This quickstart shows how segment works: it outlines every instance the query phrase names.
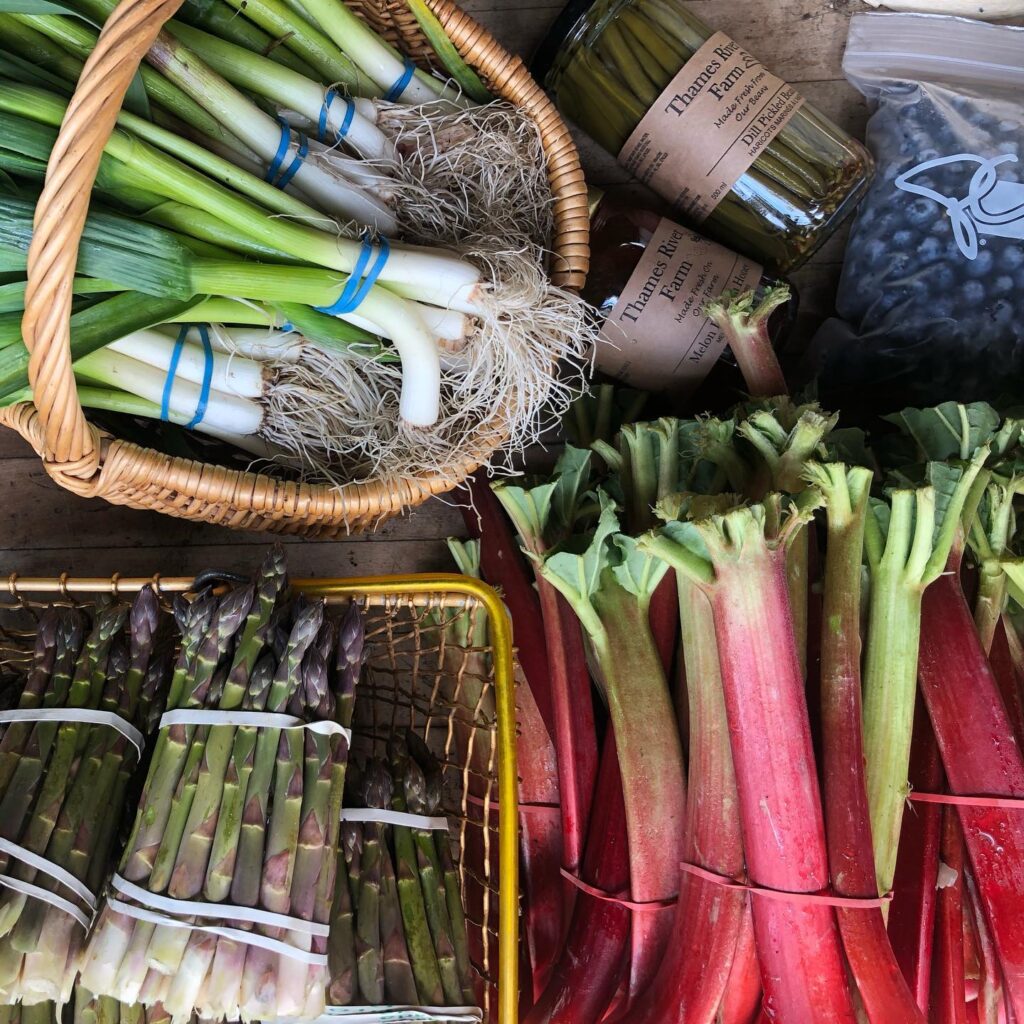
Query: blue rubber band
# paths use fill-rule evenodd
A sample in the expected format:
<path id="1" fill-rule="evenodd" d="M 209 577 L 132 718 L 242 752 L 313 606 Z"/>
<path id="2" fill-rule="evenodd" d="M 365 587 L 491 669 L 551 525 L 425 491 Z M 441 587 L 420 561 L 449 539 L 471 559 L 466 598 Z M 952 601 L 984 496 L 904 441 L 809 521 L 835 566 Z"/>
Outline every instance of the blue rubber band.
<path id="1" fill-rule="evenodd" d="M 405 58 L 404 63 L 404 69 L 402 74 L 391 87 L 385 95 L 384 100 L 388 102 L 394 102 L 398 101 L 405 90 L 412 80 L 416 67 L 410 59 Z"/>
<path id="2" fill-rule="evenodd" d="M 283 126 L 278 149 L 266 173 L 265 180 L 273 185 L 279 173 L 290 144 L 290 132 L 287 126 Z"/>
<path id="3" fill-rule="evenodd" d="M 383 236 L 378 239 L 378 252 L 371 267 L 367 270 L 374 248 L 373 242 L 364 234 L 362 241 L 362 249 L 353 270 L 337 300 L 331 306 L 315 307 L 321 312 L 334 316 L 352 313 L 360 306 L 376 283 L 385 266 L 390 254 L 390 243 Z"/>
<path id="4" fill-rule="evenodd" d="M 201 323 L 198 328 L 204 352 L 205 359 L 202 384 L 199 398 L 193 419 L 187 425 L 187 429 L 193 429 L 201 423 L 205 416 L 208 406 L 211 389 L 214 365 L 214 355 L 207 325 Z"/>
<path id="5" fill-rule="evenodd" d="M 177 336 L 168 369 L 162 394 L 160 418 L 165 422 L 169 422 L 170 402 L 174 382 L 182 351 L 190 327 L 187 323 L 182 325 Z"/>
<path id="6" fill-rule="evenodd" d="M 197 325 L 204 351 L 205 360 L 202 383 L 195 413 L 191 421 L 186 425 L 188 429 L 193 429 L 201 423 L 207 410 L 211 389 L 214 365 L 214 353 L 206 324 Z M 191 325 L 186 323 L 182 325 L 176 338 L 170 361 L 162 394 L 160 417 L 163 422 L 170 422 L 170 402 L 178 367 Z"/>
<path id="7" fill-rule="evenodd" d="M 280 122 L 282 130 L 278 148 L 266 174 L 266 181 L 282 190 L 290 183 L 308 155 L 309 150 L 308 141 L 302 133 L 298 133 L 299 144 L 295 155 L 289 165 L 282 171 L 283 165 L 291 144 L 292 129 L 282 118 Z"/>
<path id="8" fill-rule="evenodd" d="M 331 88 L 326 91 L 324 102 L 320 111 L 318 123 L 318 140 L 326 143 L 327 133 L 327 124 L 330 108 L 334 100 L 339 97 L 335 89 Z M 335 133 L 336 141 L 340 142 L 346 137 L 354 120 L 355 108 L 353 101 L 344 97 L 340 97 L 346 103 L 346 110 L 341 124 Z"/>

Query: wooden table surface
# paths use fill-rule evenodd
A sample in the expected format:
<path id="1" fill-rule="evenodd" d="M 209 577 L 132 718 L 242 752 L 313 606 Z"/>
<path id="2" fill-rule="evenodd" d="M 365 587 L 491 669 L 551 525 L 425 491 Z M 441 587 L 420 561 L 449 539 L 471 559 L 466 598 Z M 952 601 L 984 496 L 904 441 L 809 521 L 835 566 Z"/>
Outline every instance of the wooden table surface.
<path id="1" fill-rule="evenodd" d="M 24 575 L 108 575 L 116 571 L 126 575 L 190 575 L 207 568 L 250 569 L 256 562 L 270 535 L 239 532 L 79 498 L 52 484 L 33 451 L 13 432 L 0 427 L 0 578 L 14 572 Z M 856 0 L 693 0 L 688 5 L 708 23 L 732 35 L 847 130 L 862 136 L 866 112 L 859 96 L 842 78 L 840 66 L 850 12 L 864 7 Z M 452 569 L 444 538 L 463 532 L 460 511 L 442 498 L 365 536 L 331 542 L 289 541 L 289 564 L 296 575 L 340 576 Z M 565 0 L 463 0 L 463 6 L 494 32 L 507 48 L 528 57 L 559 11 Z M 794 279 L 801 296 L 802 330 L 809 330 L 831 309 L 845 238 L 837 236 Z M 626 180 L 613 161 L 577 132 L 588 180 L 600 185 Z"/>

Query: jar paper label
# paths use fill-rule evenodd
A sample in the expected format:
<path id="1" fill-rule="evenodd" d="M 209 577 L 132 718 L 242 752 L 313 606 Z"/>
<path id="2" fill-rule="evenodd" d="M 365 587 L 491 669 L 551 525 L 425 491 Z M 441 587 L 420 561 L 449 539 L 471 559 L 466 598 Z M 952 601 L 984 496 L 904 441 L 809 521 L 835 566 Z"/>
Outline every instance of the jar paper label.
<path id="1" fill-rule="evenodd" d="M 667 219 L 662 220 L 603 326 L 595 360 L 599 369 L 635 387 L 647 390 L 693 392 L 708 374 L 726 346 L 723 334 L 702 312 L 704 305 L 728 289 L 747 290 L 757 287 L 763 268 Z"/>
<path id="2" fill-rule="evenodd" d="M 673 205 L 674 210 L 699 223 L 711 213 L 805 101 L 796 89 L 768 71 L 760 62 L 722 32 L 715 33 L 680 70 L 645 115 L 618 155 L 618 160 L 630 173 Z"/>

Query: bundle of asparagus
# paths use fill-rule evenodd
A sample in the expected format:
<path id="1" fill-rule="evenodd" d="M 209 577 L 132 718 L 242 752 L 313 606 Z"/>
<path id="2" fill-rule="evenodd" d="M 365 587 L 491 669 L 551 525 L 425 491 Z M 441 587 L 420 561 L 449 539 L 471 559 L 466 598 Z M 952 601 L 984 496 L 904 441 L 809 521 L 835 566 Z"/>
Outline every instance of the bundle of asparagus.
<path id="1" fill-rule="evenodd" d="M 254 585 L 231 590 L 223 596 L 202 592 L 181 609 L 182 641 L 161 729 L 131 835 L 86 952 L 81 982 L 91 991 L 148 1007 L 161 1002 L 177 1020 L 196 1012 L 205 1017 L 249 1020 L 290 1016 L 316 1017 L 325 1003 L 327 926 L 333 893 L 347 733 L 337 720 L 349 715 L 362 658 L 363 637 L 358 608 L 350 608 L 340 630 L 327 615 L 324 602 L 290 596 L 282 551 L 270 552 Z"/>
<path id="2" fill-rule="evenodd" d="M 335 904 L 331 922 L 329 998 L 333 1005 L 466 1006 L 474 1002 L 467 934 L 459 874 L 454 863 L 447 829 L 438 827 L 441 798 L 441 768 L 426 746 L 411 732 L 403 740 L 394 736 L 389 745 L 389 760 L 372 758 L 358 771 L 350 771 L 347 805 L 417 815 L 423 821 L 400 824 L 359 812 L 343 822 Z"/>
<path id="3" fill-rule="evenodd" d="M 73 1002 L 59 1007 L 51 1002 L 43 1002 L 30 1005 L 21 1004 L 0 1006 L 0 1024 L 170 1024 L 171 1019 L 161 1005 L 147 1008 L 137 1005 L 127 1006 L 107 997 L 96 997 L 80 986 L 75 988 Z"/>
<path id="4" fill-rule="evenodd" d="M 40 618 L 31 665 L 16 709 L 0 718 L 0 918 L 0 1001 L 34 1004 L 52 1000 L 67 1002 L 98 890 L 106 878 L 125 803 L 125 791 L 143 744 L 142 733 L 163 696 L 166 660 L 154 654 L 160 620 L 158 596 L 149 588 L 140 592 L 133 605 L 112 604 L 99 607 L 91 619 L 78 609 L 50 608 Z"/>

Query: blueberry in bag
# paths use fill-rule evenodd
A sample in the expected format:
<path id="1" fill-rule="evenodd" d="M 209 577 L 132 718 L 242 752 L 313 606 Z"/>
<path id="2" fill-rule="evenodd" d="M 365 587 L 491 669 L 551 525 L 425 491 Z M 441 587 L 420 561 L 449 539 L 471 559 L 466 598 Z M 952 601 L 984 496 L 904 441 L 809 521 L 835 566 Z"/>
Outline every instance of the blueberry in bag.
<path id="1" fill-rule="evenodd" d="M 843 70 L 873 106 L 866 140 L 877 161 L 877 175 L 853 225 L 837 300 L 842 324 L 830 320 L 819 336 L 821 398 L 848 408 L 870 406 L 877 410 L 946 399 L 996 399 L 1019 390 L 1024 381 L 1024 62 L 1024 29 L 936 15 L 866 14 L 853 17 Z"/>

